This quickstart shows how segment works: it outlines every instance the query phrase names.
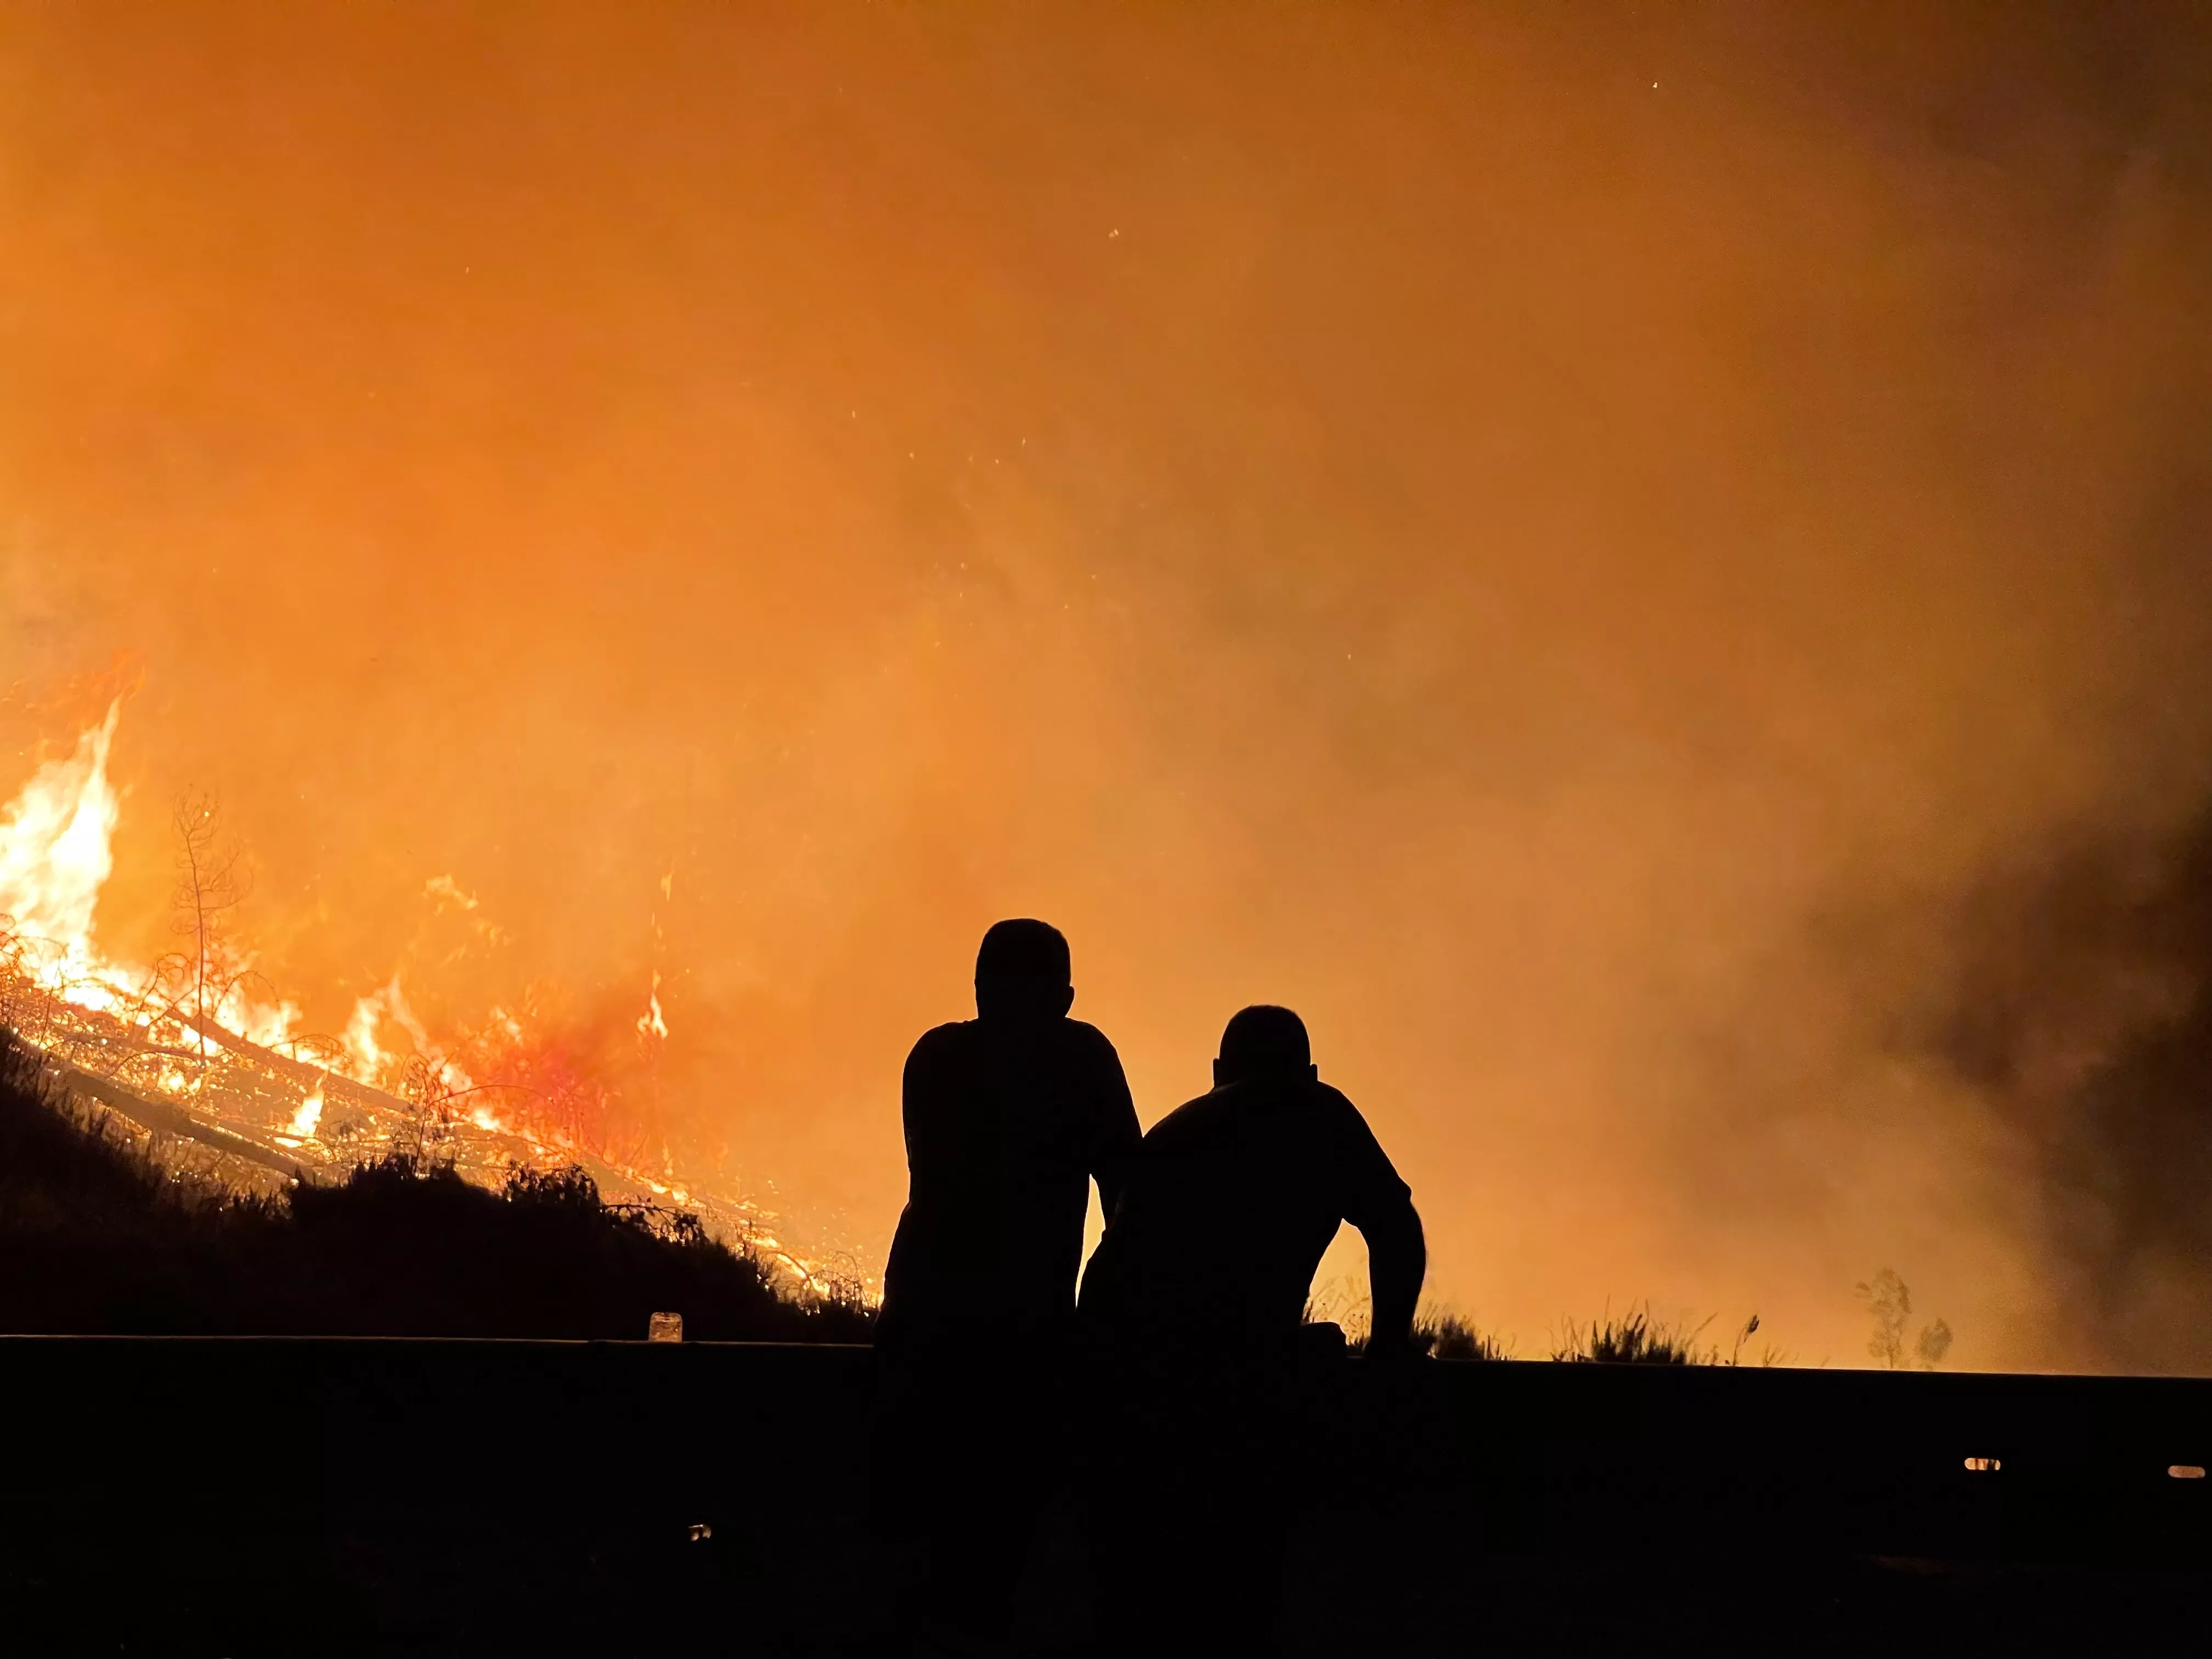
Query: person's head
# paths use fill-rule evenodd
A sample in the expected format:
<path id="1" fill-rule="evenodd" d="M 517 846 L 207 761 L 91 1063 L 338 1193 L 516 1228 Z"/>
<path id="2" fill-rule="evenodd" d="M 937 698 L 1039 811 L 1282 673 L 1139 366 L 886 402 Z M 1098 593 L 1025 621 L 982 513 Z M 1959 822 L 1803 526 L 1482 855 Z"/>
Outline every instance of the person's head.
<path id="1" fill-rule="evenodd" d="M 1310 1080 L 1317 1077 L 1317 1068 L 1312 1064 L 1308 1031 L 1300 1018 L 1290 1009 L 1268 1004 L 1245 1007 L 1231 1018 L 1224 1030 L 1213 1069 L 1216 1086 L 1250 1081 Z"/>
<path id="2" fill-rule="evenodd" d="M 985 1019 L 1052 1019 L 1066 1015 L 1073 1002 L 1069 947 L 1063 935 L 1047 923 L 1029 918 L 998 921 L 987 931 L 979 951 L 975 977 L 977 1013 Z"/>

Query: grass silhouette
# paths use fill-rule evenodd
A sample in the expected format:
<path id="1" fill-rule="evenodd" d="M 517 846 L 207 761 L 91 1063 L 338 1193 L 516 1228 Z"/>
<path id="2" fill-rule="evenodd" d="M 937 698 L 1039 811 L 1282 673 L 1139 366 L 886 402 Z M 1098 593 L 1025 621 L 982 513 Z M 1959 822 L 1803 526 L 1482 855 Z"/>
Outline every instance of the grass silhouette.
<path id="1" fill-rule="evenodd" d="M 515 1171 L 501 1191 L 486 1190 L 432 1160 L 397 1155 L 358 1166 L 332 1187 L 297 1186 L 277 1196 L 239 1196 L 212 1180 L 165 1170 L 110 1118 L 47 1087 L 37 1051 L 0 1031 L 0 1331 L 76 1334 L 261 1334 L 643 1339 L 652 1313 L 680 1312 L 687 1337 L 702 1340 L 866 1340 L 873 1316 L 857 1304 L 825 1299 L 804 1304 L 781 1292 L 767 1265 L 711 1237 L 690 1215 L 607 1203 L 583 1170 Z"/>
<path id="2" fill-rule="evenodd" d="M 1511 1358 L 1511 1340 L 1478 1329 L 1471 1321 L 1447 1309 L 1429 1309 L 1418 1315 L 1413 1328 L 1413 1342 L 1417 1350 L 1439 1359 L 1496 1362 Z"/>
<path id="3" fill-rule="evenodd" d="M 1557 1342 L 1551 1358 L 1567 1362 L 1680 1365 L 1720 1363 L 1717 1350 L 1701 1351 L 1697 1343 L 1710 1319 L 1694 1327 L 1676 1327 L 1654 1318 L 1647 1308 L 1634 1308 L 1618 1318 L 1607 1313 L 1583 1326 L 1567 1321 L 1565 1337 Z"/>
<path id="4" fill-rule="evenodd" d="M 1553 1362 L 1674 1365 L 1731 1366 L 1747 1363 L 1765 1366 L 1791 1364 L 1790 1357 L 1768 1347 L 1747 1359 L 1746 1345 L 1761 1326 L 1755 1313 L 1736 1331 L 1732 1346 L 1725 1351 L 1717 1344 L 1701 1346 L 1699 1340 L 1712 1320 L 1675 1325 L 1653 1316 L 1646 1306 L 1636 1306 L 1619 1317 L 1607 1313 L 1585 1325 L 1567 1321 L 1563 1337 L 1555 1337 L 1547 1358 Z M 1412 1326 L 1412 1344 L 1417 1352 L 1437 1359 L 1496 1363 L 1514 1358 L 1514 1339 L 1478 1328 L 1472 1320 L 1447 1306 L 1425 1304 Z M 1340 1284 L 1334 1284 L 1322 1294 L 1308 1300 L 1304 1316 L 1306 1325 L 1340 1328 L 1346 1352 L 1364 1352 L 1367 1334 L 1365 1304 L 1356 1301 L 1346 1304 Z"/>
<path id="5" fill-rule="evenodd" d="M 1733 1366 L 1749 1363 L 1765 1367 L 1791 1363 L 1788 1356 L 1766 1347 L 1752 1361 L 1745 1358 L 1746 1344 L 1760 1328 L 1759 1316 L 1754 1312 L 1736 1332 L 1731 1347 L 1725 1352 L 1717 1344 L 1700 1346 L 1699 1339 L 1711 1322 L 1711 1316 L 1695 1325 L 1669 1324 L 1651 1316 L 1648 1307 L 1636 1307 L 1617 1318 L 1608 1313 L 1583 1327 L 1569 1320 L 1564 1338 L 1555 1341 L 1552 1359 L 1576 1363 Z"/>

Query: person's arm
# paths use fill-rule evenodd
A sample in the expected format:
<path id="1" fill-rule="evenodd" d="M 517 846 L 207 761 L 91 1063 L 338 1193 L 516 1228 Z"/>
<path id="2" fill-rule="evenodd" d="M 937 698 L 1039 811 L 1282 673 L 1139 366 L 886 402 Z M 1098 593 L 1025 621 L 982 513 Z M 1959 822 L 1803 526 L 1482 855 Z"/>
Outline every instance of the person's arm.
<path id="1" fill-rule="evenodd" d="M 1419 1216 L 1408 1196 L 1401 1198 L 1359 1226 L 1369 1249 L 1372 1323 L 1366 1351 L 1369 1357 L 1389 1358 L 1411 1352 L 1410 1336 L 1425 1271 L 1425 1242 Z"/>
<path id="2" fill-rule="evenodd" d="M 1391 1357 L 1411 1352 L 1410 1337 L 1426 1266 L 1425 1235 L 1410 1193 L 1362 1115 L 1342 1095 L 1328 1090 L 1323 1097 L 1335 1109 L 1336 1154 L 1344 1218 L 1362 1233 L 1369 1250 L 1371 1322 L 1366 1352 L 1370 1357 Z"/>
<path id="3" fill-rule="evenodd" d="M 1131 1093 L 1117 1054 L 1102 1035 L 1102 1076 L 1090 1158 L 1091 1172 L 1098 1187 L 1102 1218 L 1110 1224 L 1127 1182 L 1142 1137 Z"/>
<path id="4" fill-rule="evenodd" d="M 922 1198 L 942 1184 L 932 1165 L 941 1137 L 942 1068 L 938 1058 L 939 1047 L 933 1034 L 926 1034 L 910 1052 L 902 1078 L 902 1120 L 908 1171 L 908 1199 L 896 1229 L 884 1273 L 884 1298 L 875 1337 L 879 1348 L 896 1340 L 911 1313 L 910 1298 L 930 1294 L 927 1283 L 939 1253 Z"/>
<path id="5" fill-rule="evenodd" d="M 951 1090 L 946 1037 L 942 1028 L 925 1034 L 909 1053 L 902 1079 L 902 1119 L 909 1176 L 909 1202 L 922 1189 L 933 1188 L 948 1171 L 944 1167 L 951 1151 L 946 1133 Z"/>

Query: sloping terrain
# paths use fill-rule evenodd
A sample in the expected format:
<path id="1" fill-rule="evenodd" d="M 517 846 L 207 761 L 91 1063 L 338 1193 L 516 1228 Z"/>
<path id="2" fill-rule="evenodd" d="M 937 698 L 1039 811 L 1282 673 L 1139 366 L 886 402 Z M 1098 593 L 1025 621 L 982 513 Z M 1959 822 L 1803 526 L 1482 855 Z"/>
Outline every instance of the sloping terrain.
<path id="1" fill-rule="evenodd" d="M 849 1340 L 865 1337 L 868 1315 L 854 1304 L 786 1295 L 770 1264 L 714 1240 L 695 1214 L 641 1204 L 609 1203 L 587 1170 L 517 1168 L 496 1188 L 465 1180 L 452 1166 L 417 1154 L 390 1153 L 315 1182 L 289 1182 L 257 1194 L 150 1155 L 142 1137 L 67 1066 L 0 1033 L 0 1332 L 84 1334 L 314 1334 L 642 1339 L 653 1312 L 681 1313 L 688 1336 L 721 1340 Z M 234 1155 L 220 1139 L 202 1142 L 217 1159 Z"/>

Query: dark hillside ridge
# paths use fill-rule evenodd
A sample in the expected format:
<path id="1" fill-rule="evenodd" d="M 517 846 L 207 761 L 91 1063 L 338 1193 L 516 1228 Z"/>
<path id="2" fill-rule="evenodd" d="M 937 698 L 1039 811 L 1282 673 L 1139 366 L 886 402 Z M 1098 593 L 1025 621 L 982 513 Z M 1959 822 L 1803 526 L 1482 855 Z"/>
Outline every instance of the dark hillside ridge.
<path id="1" fill-rule="evenodd" d="M 781 1294 L 765 1267 L 708 1237 L 691 1217 L 605 1203 L 587 1174 L 517 1172 L 501 1193 L 485 1190 L 434 1164 L 397 1157 L 358 1168 L 334 1187 L 295 1186 L 276 1198 L 241 1198 L 167 1173 L 96 1113 L 72 1109 L 53 1087 L 44 1056 L 0 1031 L 0 1332 L 86 1335 L 319 1335 L 586 1339 L 642 1338 L 653 1312 L 678 1312 L 693 1337 L 735 1340 L 865 1340 L 870 1323 L 866 1310 L 829 1303 L 802 1306 Z"/>

